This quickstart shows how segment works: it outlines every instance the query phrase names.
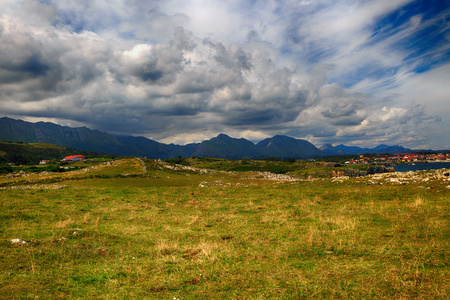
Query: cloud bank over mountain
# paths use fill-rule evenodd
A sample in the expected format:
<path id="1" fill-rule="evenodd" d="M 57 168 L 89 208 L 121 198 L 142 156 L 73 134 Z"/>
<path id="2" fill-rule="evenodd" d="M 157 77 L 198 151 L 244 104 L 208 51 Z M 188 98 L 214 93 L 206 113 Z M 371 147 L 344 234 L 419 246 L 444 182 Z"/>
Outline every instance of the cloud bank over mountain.
<path id="1" fill-rule="evenodd" d="M 419 147 L 446 148 L 450 142 L 443 137 L 450 122 L 449 90 L 442 76 L 450 73 L 449 1 L 268 1 L 108 1 L 24 1 L 0 0 L 0 109 L 2 115 L 33 121 L 49 121 L 72 126 L 82 125 L 116 134 L 143 136 L 166 143 L 184 144 L 209 139 L 221 132 L 255 141 L 279 134 L 306 139 L 315 144 L 340 143 L 372 146 L 382 143 Z"/>

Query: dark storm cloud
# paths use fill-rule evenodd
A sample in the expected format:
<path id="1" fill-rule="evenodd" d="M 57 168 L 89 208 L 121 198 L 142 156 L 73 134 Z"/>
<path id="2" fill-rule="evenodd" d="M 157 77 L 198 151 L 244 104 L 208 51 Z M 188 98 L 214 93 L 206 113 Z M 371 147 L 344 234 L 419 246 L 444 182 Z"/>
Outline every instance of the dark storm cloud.
<path id="1" fill-rule="evenodd" d="M 37 76 L 42 76 L 46 74 L 46 73 L 50 68 L 50 66 L 44 62 L 43 62 L 41 56 L 40 58 L 38 54 L 34 54 L 29 57 L 22 63 L 23 62 L 18 62 L 18 64 L 13 65 L 8 68 L 6 65 L 4 69 L 8 71 L 15 71 L 27 73 L 34 77 Z"/>
<path id="2" fill-rule="evenodd" d="M 351 93 L 345 92 L 345 90 L 336 86 L 327 86 L 322 88 L 319 94 L 320 101 L 323 108 L 321 113 L 323 117 L 329 120 L 329 123 L 338 126 L 349 126 L 360 125 L 362 121 L 367 118 L 367 109 L 369 106 L 369 101 L 365 96 L 357 93 Z"/>
<path id="3" fill-rule="evenodd" d="M 265 126 L 269 126 L 273 124 L 278 124 L 287 122 L 295 120 L 298 115 L 298 111 L 295 111 L 283 109 L 274 109 L 262 110 L 254 109 L 250 109 L 242 112 L 236 111 L 228 112 L 224 114 L 225 116 L 224 120 L 225 124 L 232 126 L 247 126 L 254 127 Z"/>

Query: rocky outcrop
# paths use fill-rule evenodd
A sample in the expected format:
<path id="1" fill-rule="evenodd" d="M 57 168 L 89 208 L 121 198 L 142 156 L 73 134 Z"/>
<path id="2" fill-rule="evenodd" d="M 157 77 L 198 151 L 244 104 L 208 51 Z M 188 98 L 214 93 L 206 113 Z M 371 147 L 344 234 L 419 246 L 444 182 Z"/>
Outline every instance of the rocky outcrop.
<path id="1" fill-rule="evenodd" d="M 395 171 L 393 167 L 378 166 L 376 167 L 370 167 L 367 171 L 355 169 L 345 169 L 333 170 L 331 173 L 331 177 L 335 178 L 344 177 L 359 177 L 376 174 L 387 173 L 394 172 Z M 329 165 L 328 163 L 327 167 L 339 167 L 342 166 L 338 164 L 334 165 Z"/>
<path id="2" fill-rule="evenodd" d="M 449 184 L 446 188 L 450 188 L 450 173 L 450 169 L 439 169 L 441 170 L 427 171 L 420 171 L 412 172 L 414 171 L 404 172 L 397 172 L 368 175 L 368 183 L 373 184 L 400 184 L 421 183 L 425 183 L 434 181 L 438 181 Z"/>
<path id="3" fill-rule="evenodd" d="M 367 175 L 383 173 L 386 173 L 395 172 L 395 171 L 394 167 L 378 166 L 376 167 L 369 167 L 368 172 L 367 170 Z"/>

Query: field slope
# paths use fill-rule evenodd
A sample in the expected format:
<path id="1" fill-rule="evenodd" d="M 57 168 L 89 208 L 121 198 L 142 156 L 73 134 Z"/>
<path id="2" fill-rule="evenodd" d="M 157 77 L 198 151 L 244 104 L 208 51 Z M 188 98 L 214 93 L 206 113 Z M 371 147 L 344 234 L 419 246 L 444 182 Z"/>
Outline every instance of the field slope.
<path id="1" fill-rule="evenodd" d="M 59 173 L 24 174 L 0 177 L 0 299 L 61 299 L 378 299 L 448 299 L 450 295 L 450 204 L 449 172 L 443 170 L 405 175 L 398 174 L 378 175 L 349 179 L 345 178 L 298 180 L 288 176 L 272 176 L 265 172 L 238 172 L 220 171 L 227 162 L 222 160 L 215 170 L 176 165 L 154 160 L 128 158 L 90 166 L 78 171 Z"/>

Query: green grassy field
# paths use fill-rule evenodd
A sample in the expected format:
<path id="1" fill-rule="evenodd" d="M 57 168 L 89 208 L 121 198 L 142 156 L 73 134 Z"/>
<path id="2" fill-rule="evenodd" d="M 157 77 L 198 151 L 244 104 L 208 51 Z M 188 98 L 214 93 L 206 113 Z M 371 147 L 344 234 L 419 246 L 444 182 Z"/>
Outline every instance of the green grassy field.
<path id="1" fill-rule="evenodd" d="M 449 299 L 450 293 L 450 182 L 444 178 L 398 184 L 387 181 L 375 184 L 366 177 L 340 180 L 324 179 L 289 181 L 269 180 L 255 172 L 224 172 L 237 166 L 227 161 L 196 162 L 198 167 L 215 167 L 216 171 L 193 169 L 169 169 L 165 163 L 150 160 L 125 159 L 109 164 L 103 164 L 72 172 L 40 174 L 11 178 L 0 176 L 0 299 L 250 299 Z M 26 243 L 12 243 L 10 239 L 21 239 Z"/>

